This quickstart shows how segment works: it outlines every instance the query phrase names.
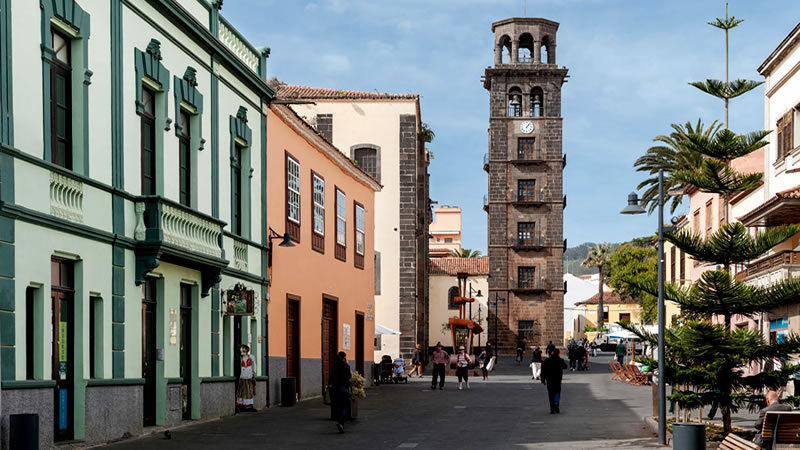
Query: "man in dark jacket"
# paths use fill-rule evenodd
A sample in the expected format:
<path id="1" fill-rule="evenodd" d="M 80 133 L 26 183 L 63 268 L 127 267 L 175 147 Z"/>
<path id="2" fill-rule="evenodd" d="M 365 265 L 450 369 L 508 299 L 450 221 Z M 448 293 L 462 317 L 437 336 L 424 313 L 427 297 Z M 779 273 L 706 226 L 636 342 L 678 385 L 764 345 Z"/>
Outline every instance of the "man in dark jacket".
<path id="1" fill-rule="evenodd" d="M 334 416 L 337 421 L 337 426 L 339 433 L 344 433 L 344 421 L 348 414 L 350 402 L 350 389 L 351 369 L 347 361 L 345 352 L 339 352 L 331 370 L 330 383 L 332 387 L 331 392 L 331 404 Z"/>
<path id="2" fill-rule="evenodd" d="M 545 350 L 548 357 L 549 357 L 555 348 L 556 348 L 552 341 L 549 341 L 549 343 L 546 347 L 546 350 Z"/>
<path id="3" fill-rule="evenodd" d="M 769 411 L 793 411 L 790 405 L 784 403 L 780 403 L 777 393 L 771 390 L 767 392 L 765 398 L 767 405 L 759 411 L 759 415 L 757 420 L 754 425 L 757 431 L 754 440 L 757 445 L 762 445 L 762 430 L 765 414 Z"/>
<path id="4" fill-rule="evenodd" d="M 547 388 L 551 414 L 555 414 L 560 413 L 559 405 L 560 401 L 561 385 L 563 370 L 567 369 L 567 364 L 560 356 L 560 350 L 556 347 L 552 352 L 550 357 L 544 360 L 542 364 L 542 372 L 541 376 L 542 382 Z"/>

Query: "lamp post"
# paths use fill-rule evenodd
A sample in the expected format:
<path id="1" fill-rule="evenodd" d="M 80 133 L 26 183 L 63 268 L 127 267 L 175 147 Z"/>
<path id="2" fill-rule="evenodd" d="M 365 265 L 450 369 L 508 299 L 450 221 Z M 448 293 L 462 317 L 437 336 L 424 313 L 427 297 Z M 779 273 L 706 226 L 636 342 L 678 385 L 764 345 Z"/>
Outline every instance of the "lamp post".
<path id="1" fill-rule="evenodd" d="M 665 230 L 663 216 L 665 200 L 664 195 L 664 177 L 663 170 L 659 170 L 658 179 L 658 291 L 658 368 L 659 372 L 658 381 L 658 437 L 661 444 L 666 446 L 666 410 L 665 357 L 664 344 L 665 322 L 664 287 L 664 234 Z M 637 193 L 631 193 L 628 197 L 628 205 L 622 210 L 620 214 L 641 214 L 646 212 L 639 204 Z"/>
<path id="2" fill-rule="evenodd" d="M 481 321 L 481 315 L 482 309 L 480 303 L 478 306 L 478 321 L 479 325 Z M 480 349 L 481 345 L 481 334 L 479 334 L 479 344 L 478 346 Z"/>
<path id="3" fill-rule="evenodd" d="M 468 286 L 469 286 L 468 297 L 472 298 L 473 291 L 475 294 L 475 298 L 481 298 L 483 297 L 480 289 L 476 291 L 472 289 L 471 282 L 470 282 Z M 469 320 L 472 320 L 471 306 L 472 304 L 470 301 L 469 308 Z"/>

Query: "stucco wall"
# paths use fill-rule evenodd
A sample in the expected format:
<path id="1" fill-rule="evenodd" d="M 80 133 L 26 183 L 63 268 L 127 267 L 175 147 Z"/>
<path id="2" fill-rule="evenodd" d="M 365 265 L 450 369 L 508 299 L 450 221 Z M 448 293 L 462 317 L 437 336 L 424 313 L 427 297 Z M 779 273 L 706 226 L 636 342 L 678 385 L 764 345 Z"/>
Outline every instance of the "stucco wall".
<path id="1" fill-rule="evenodd" d="M 440 275 L 430 275 L 430 307 L 429 338 L 428 347 L 440 342 L 445 346 L 452 346 L 452 337 L 450 331 L 442 331 L 443 326 L 450 317 L 458 317 L 458 309 L 448 309 L 448 292 L 451 287 L 458 287 L 458 282 L 456 276 Z M 483 297 L 477 297 L 472 293 L 475 300 L 472 304 L 472 320 L 478 321 L 478 308 L 481 307 L 481 325 L 484 330 L 481 336 L 481 343 L 485 344 L 487 340 L 487 320 L 488 310 L 487 306 L 488 294 L 488 275 L 483 275 L 469 276 L 468 283 L 472 284 L 473 290 L 480 290 Z M 474 345 L 478 345 L 478 336 L 474 340 Z M 469 318 L 469 304 L 467 310 L 467 318 Z"/>

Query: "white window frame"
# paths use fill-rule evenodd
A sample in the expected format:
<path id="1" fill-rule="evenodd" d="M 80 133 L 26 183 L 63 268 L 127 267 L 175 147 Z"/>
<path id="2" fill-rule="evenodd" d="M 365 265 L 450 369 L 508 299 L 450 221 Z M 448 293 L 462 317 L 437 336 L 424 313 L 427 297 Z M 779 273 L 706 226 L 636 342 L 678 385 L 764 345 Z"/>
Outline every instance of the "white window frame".
<path id="1" fill-rule="evenodd" d="M 365 255 L 365 210 L 363 206 L 356 204 L 355 207 L 355 225 L 356 233 L 355 246 L 355 250 L 358 255 Z"/>
<path id="2" fill-rule="evenodd" d="M 287 201 L 287 218 L 291 221 L 300 224 L 300 199 L 301 195 L 300 190 L 300 163 L 291 156 L 287 156 Z M 293 217 L 293 211 L 297 217 Z"/>
<path id="3" fill-rule="evenodd" d="M 324 236 L 325 222 L 325 180 L 315 174 L 312 175 L 313 197 L 313 219 L 312 217 L 313 232 L 321 236 Z"/>
<path id="4" fill-rule="evenodd" d="M 346 247 L 346 198 L 346 194 L 337 188 L 336 193 L 336 243 L 342 246 Z"/>

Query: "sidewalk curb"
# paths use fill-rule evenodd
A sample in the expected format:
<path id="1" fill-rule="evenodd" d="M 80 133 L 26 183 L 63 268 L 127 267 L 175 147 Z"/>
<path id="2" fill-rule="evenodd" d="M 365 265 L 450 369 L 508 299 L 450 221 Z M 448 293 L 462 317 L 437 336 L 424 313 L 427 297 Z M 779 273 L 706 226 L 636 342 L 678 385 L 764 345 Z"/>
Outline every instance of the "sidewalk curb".
<path id="1" fill-rule="evenodd" d="M 658 436 L 658 424 L 657 420 L 655 416 L 645 416 L 641 418 L 645 424 L 650 430 L 654 435 Z M 671 446 L 672 436 L 671 432 L 667 428 L 667 437 L 666 435 L 667 446 Z"/>

